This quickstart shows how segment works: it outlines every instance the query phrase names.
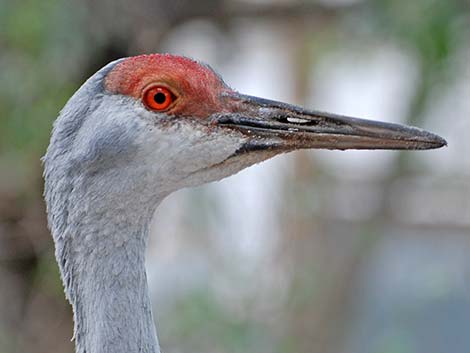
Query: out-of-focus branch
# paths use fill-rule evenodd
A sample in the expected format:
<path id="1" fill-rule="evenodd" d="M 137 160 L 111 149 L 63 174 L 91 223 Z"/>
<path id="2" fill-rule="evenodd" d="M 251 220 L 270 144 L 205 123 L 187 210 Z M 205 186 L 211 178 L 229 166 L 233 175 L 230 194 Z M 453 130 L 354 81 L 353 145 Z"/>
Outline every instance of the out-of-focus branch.
<path id="1" fill-rule="evenodd" d="M 265 4 L 257 4 L 240 1 L 207 0 L 197 1 L 188 0 L 160 1 L 140 0 L 132 3 L 132 7 L 127 0 L 112 1 L 108 0 L 97 2 L 88 0 L 86 4 L 89 14 L 88 21 L 91 28 L 99 29 L 101 35 L 116 39 L 123 39 L 126 43 L 130 43 L 135 52 L 147 48 L 150 40 L 151 46 L 157 49 L 161 38 L 173 28 L 192 19 L 203 18 L 213 22 L 222 28 L 226 28 L 231 21 L 242 18 L 257 19 L 266 19 L 311 21 L 315 24 L 319 21 L 329 21 L 338 16 L 359 6 L 357 3 L 347 4 L 293 3 Z M 117 17 L 120 21 L 114 21 Z M 141 43 L 144 36 L 144 43 Z"/>

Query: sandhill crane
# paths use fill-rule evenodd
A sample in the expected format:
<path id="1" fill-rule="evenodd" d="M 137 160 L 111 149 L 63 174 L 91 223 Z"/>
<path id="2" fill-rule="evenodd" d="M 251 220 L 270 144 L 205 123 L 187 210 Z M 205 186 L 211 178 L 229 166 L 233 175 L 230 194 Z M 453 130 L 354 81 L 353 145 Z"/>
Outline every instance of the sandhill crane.
<path id="1" fill-rule="evenodd" d="M 436 149 L 447 143 L 441 137 L 419 129 L 395 124 L 370 121 L 309 110 L 283 103 L 241 94 L 229 88 L 211 68 L 188 58 L 163 54 L 153 54 L 121 59 L 110 63 L 95 74 L 72 96 L 55 121 L 49 147 L 44 158 L 45 195 L 49 224 L 55 244 L 56 256 L 67 297 L 73 308 L 76 351 L 82 353 L 156 353 L 160 351 L 149 299 L 144 260 L 149 224 L 155 209 L 164 198 L 175 190 L 221 179 L 278 154 L 304 148 L 350 149 Z"/>

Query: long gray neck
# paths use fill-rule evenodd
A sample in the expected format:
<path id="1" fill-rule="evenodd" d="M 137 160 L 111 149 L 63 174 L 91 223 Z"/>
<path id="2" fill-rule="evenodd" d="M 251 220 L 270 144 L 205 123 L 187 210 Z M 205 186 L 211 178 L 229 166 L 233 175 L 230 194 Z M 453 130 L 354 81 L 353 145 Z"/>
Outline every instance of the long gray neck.
<path id="1" fill-rule="evenodd" d="M 75 323 L 75 336 L 77 353 L 155 353 L 160 352 L 149 299 L 145 268 L 145 251 L 148 232 L 148 225 L 135 220 L 129 220 L 126 214 L 117 214 L 113 212 L 112 218 L 104 214 L 98 214 L 94 217 L 87 215 L 79 229 L 62 248 L 58 247 L 57 255 L 60 263 L 67 295 L 73 307 Z"/>
<path id="2" fill-rule="evenodd" d="M 164 195 L 155 195 L 155 190 L 143 190 L 142 185 L 152 184 L 145 179 L 146 174 L 131 164 L 138 149 L 126 125 L 113 124 L 116 115 L 109 113 L 109 121 L 100 116 L 93 115 L 104 99 L 109 98 L 103 88 L 102 80 L 118 61 L 108 65 L 90 78 L 74 95 L 65 106 L 55 123 L 49 147 L 44 159 L 45 194 L 49 224 L 55 242 L 56 256 L 64 284 L 66 295 L 72 305 L 74 313 L 76 353 L 160 353 L 149 300 L 144 261 L 149 222 L 154 210 Z M 110 123 L 106 126 L 96 127 L 102 121 Z"/>

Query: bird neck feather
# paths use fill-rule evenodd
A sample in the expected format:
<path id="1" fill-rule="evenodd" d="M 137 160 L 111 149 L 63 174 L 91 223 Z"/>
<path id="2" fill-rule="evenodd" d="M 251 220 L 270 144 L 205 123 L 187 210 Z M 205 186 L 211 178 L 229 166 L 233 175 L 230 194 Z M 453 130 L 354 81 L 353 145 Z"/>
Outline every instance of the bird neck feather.
<path id="1" fill-rule="evenodd" d="M 127 214 L 116 215 L 114 211 L 112 217 L 105 214 L 89 214 L 80 220 L 81 225 L 74 234 L 67 234 L 68 239 L 57 247 L 57 257 L 59 261 L 67 295 L 73 307 L 75 324 L 74 336 L 76 341 L 77 353 L 155 353 L 159 352 L 158 343 L 149 298 L 145 267 L 145 252 L 148 229 L 147 222 L 133 219 Z"/>
<path id="2" fill-rule="evenodd" d="M 73 307 L 75 326 L 74 335 L 77 353 L 160 353 L 152 315 L 145 270 L 145 252 L 149 223 L 156 207 L 163 197 L 145 194 L 141 197 L 131 197 L 123 192 L 121 183 L 117 183 L 121 178 L 112 175 L 115 171 L 104 163 L 97 163 L 105 169 L 106 176 L 100 178 L 96 171 L 87 167 L 87 159 L 94 158 L 95 154 L 86 149 L 80 149 L 80 132 L 105 95 L 102 85 L 103 78 L 117 62 L 108 65 L 89 79 L 69 101 L 56 121 L 48 150 L 44 158 L 45 196 L 47 206 L 49 223 L 56 247 L 56 258 L 59 265 L 67 297 Z M 109 148 L 109 137 L 108 144 L 91 143 L 94 147 Z"/>

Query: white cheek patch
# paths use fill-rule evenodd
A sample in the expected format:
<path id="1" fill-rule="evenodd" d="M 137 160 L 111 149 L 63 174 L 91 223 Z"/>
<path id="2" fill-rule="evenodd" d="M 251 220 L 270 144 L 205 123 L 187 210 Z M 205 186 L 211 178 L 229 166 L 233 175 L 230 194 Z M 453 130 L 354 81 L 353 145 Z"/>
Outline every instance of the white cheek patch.
<path id="1" fill-rule="evenodd" d="M 213 131 L 207 127 L 192 121 L 179 121 L 170 126 L 162 127 L 157 126 L 143 133 L 139 138 L 140 148 L 139 154 L 136 159 L 140 160 L 140 165 L 135 165 L 135 168 L 144 168 L 148 176 L 153 179 L 152 185 L 164 183 L 171 189 L 175 189 L 187 186 L 190 177 L 192 184 L 201 184 L 215 179 L 212 167 L 221 163 L 231 156 L 245 143 L 246 139 L 243 135 L 229 131 Z M 197 180 L 192 179 L 197 172 Z"/>

